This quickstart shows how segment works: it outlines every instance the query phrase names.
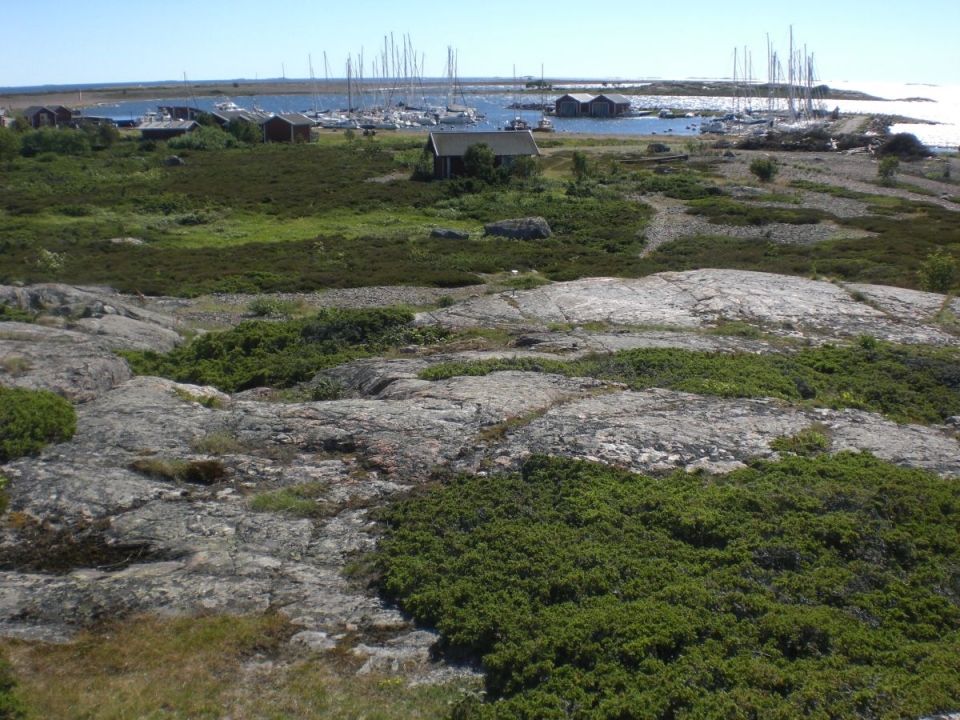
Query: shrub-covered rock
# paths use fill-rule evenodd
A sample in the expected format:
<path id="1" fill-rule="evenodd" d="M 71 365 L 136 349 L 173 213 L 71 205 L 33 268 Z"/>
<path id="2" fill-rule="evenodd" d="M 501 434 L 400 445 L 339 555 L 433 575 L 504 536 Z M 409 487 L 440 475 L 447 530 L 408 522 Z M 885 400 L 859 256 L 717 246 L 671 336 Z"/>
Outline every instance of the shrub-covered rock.
<path id="1" fill-rule="evenodd" d="M 877 153 L 880 157 L 894 156 L 904 160 L 914 160 L 923 158 L 930 155 L 930 150 L 922 143 L 918 139 L 915 135 L 908 133 L 898 133 L 893 135 L 888 139 L 878 148 Z"/>
<path id="2" fill-rule="evenodd" d="M 37 391 L 18 388 L 0 387 L 0 463 L 19 457 L 40 452 L 48 443 L 66 440 L 73 436 L 76 426 L 76 415 L 73 407 L 66 399 L 47 391 Z"/>

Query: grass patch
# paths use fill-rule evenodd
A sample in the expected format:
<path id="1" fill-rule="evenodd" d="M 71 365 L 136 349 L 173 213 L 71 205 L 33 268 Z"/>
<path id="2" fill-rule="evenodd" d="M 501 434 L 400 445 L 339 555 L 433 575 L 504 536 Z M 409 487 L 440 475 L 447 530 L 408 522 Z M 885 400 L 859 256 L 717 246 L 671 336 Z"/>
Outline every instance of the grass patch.
<path id="1" fill-rule="evenodd" d="M 136 459 L 130 463 L 130 469 L 147 476 L 176 483 L 185 482 L 201 485 L 213 485 L 223 480 L 229 474 L 226 467 L 221 460 L 199 460 L 187 461 L 183 460 L 149 457 Z"/>
<path id="2" fill-rule="evenodd" d="M 827 427 L 817 424 L 803 430 L 795 435 L 779 437 L 770 442 L 770 447 L 778 452 L 804 456 L 814 456 L 827 451 L 830 444 Z"/>
<path id="3" fill-rule="evenodd" d="M 381 588 L 421 623 L 439 629 L 448 647 L 480 656 L 486 671 L 486 697 L 465 699 L 453 715 L 465 718 L 562 717 L 574 706 L 579 717 L 918 717 L 953 707 L 960 692 L 960 595 L 957 574 L 960 486 L 953 481 L 883 463 L 870 455 L 845 454 L 764 463 L 714 479 L 680 473 L 661 481 L 592 463 L 542 457 L 529 459 L 520 474 L 489 477 L 458 476 L 380 513 L 390 529 L 380 545 Z"/>
<path id="4" fill-rule="evenodd" d="M 321 500 L 326 491 L 326 485 L 319 483 L 304 484 L 257 495 L 251 500 L 250 507 L 254 512 L 269 512 L 280 513 L 300 517 L 317 517 L 326 515 L 326 505 Z"/>
<path id="5" fill-rule="evenodd" d="M 831 219 L 832 215 L 821 210 L 805 208 L 782 208 L 762 206 L 755 206 L 725 198 L 712 197 L 693 200 L 688 204 L 688 213 L 705 216 L 709 223 L 739 226 L 756 225 L 764 225 L 772 223 L 801 224 L 816 224 L 825 219 Z"/>
<path id="6" fill-rule="evenodd" d="M 377 720 L 443 717 L 450 701 L 461 696 L 463 690 L 455 685 L 408 687 L 399 676 L 385 674 L 355 675 L 355 663 L 348 653 L 299 656 L 286 649 L 287 640 L 300 629 L 275 612 L 257 617 L 215 617 L 188 619 L 143 618 L 125 622 L 111 622 L 62 646 L 0 639 L 0 651 L 6 650 L 12 662 L 12 672 L 18 683 L 11 693 L 31 718 L 224 718 L 367 718 Z"/>
<path id="7" fill-rule="evenodd" d="M 929 203 L 915 203 L 799 180 L 790 187 L 868 201 L 870 217 L 835 220 L 840 224 L 875 233 L 876 237 L 767 251 L 763 242 L 725 238 L 683 238 L 640 258 L 651 209 L 625 196 L 656 191 L 688 201 L 692 209 L 720 226 L 819 222 L 830 215 L 798 206 L 769 208 L 724 197 L 711 163 L 696 163 L 668 175 L 628 169 L 617 160 L 641 155 L 646 142 L 544 140 L 562 149 L 544 156 L 545 175 L 532 183 L 489 186 L 460 182 L 413 182 L 402 178 L 379 182 L 421 150 L 422 138 L 399 136 L 348 141 L 326 134 L 314 145 L 274 145 L 185 153 L 185 167 L 164 168 L 165 144 L 150 149 L 125 140 L 83 157 L 22 158 L 0 178 L 3 203 L 0 230 L 0 283 L 59 281 L 110 286 L 132 294 L 194 296 L 222 292 L 269 293 L 314 291 L 327 288 L 406 284 L 453 287 L 480 283 L 491 274 L 534 271 L 551 282 L 590 276 L 638 277 L 661 271 L 708 267 L 744 269 L 805 276 L 826 274 L 850 281 L 916 287 L 919 263 L 938 250 L 955 253 L 960 245 L 960 215 Z M 550 239 L 533 243 L 482 236 L 482 225 L 495 219 L 542 215 L 554 231 Z M 589 153 L 590 180 L 570 183 L 570 158 L 577 147 Z M 468 230 L 471 239 L 453 242 L 428 236 L 437 224 Z M 129 236 L 145 241 L 141 246 L 108 241 Z M 796 202 L 792 196 L 777 197 L 777 201 Z"/>

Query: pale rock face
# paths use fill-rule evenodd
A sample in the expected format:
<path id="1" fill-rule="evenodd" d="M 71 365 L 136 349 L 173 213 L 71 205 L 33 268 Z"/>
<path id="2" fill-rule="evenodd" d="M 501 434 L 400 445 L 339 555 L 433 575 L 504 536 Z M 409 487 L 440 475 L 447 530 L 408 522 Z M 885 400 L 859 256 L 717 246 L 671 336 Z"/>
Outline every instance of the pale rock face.
<path id="1" fill-rule="evenodd" d="M 722 351 L 772 352 L 770 341 L 693 332 L 730 320 L 755 324 L 767 333 L 815 343 L 849 341 L 863 335 L 896 342 L 956 346 L 960 341 L 932 320 L 946 301 L 941 295 L 863 285 L 845 287 L 810 280 L 746 272 L 705 270 L 632 280 L 598 279 L 556 284 L 524 292 L 478 297 L 417 317 L 420 324 L 511 327 L 521 339 L 518 350 L 360 360 L 321 373 L 344 388 L 345 399 L 287 404 L 255 400 L 255 392 L 233 397 L 159 378 L 135 377 L 110 348 L 144 346 L 168 350 L 162 331 L 174 332 L 173 321 L 155 312 L 147 315 L 109 296 L 60 289 L 0 288 L 0 298 L 73 308 L 103 307 L 67 328 L 0 323 L 0 358 L 23 357 L 0 381 L 59 392 L 78 404 L 78 432 L 72 440 L 3 466 L 16 523 L 0 523 L 0 635 L 61 641 L 94 619 L 140 613 L 171 615 L 256 612 L 277 606 L 304 629 L 292 641 L 320 653 L 336 646 L 348 633 L 376 630 L 376 638 L 356 645 L 367 673 L 396 665 L 420 667 L 423 678 L 437 680 L 465 670 L 438 665 L 429 658 L 433 634 L 411 629 L 407 617 L 344 578 L 343 569 L 354 553 L 374 547 L 379 531 L 368 510 L 445 470 L 483 473 L 515 470 L 533 452 L 588 459 L 660 476 L 678 470 L 725 473 L 756 457 L 775 457 L 769 441 L 818 423 L 829 430 L 831 451 L 868 450 L 884 460 L 949 476 L 960 476 L 960 443 L 955 428 L 899 425 L 865 412 L 800 409 L 767 399 L 729 400 L 656 389 L 638 393 L 590 379 L 513 371 L 427 383 L 417 373 L 438 361 L 503 356 L 554 358 L 635 347 L 678 347 Z M 320 488 L 316 518 L 299 518 L 252 510 L 255 495 L 304 484 Z M 223 475 L 212 485 L 169 480 L 148 470 L 153 462 L 209 463 Z M 64 555 L 64 537 L 75 552 L 58 567 L 46 566 L 26 549 L 25 536 Z M 202 450 L 215 438 L 231 440 L 219 456 Z M 212 395 L 219 400 L 215 409 L 189 399 Z M 605 322 L 603 331 L 584 330 L 582 325 Z"/>

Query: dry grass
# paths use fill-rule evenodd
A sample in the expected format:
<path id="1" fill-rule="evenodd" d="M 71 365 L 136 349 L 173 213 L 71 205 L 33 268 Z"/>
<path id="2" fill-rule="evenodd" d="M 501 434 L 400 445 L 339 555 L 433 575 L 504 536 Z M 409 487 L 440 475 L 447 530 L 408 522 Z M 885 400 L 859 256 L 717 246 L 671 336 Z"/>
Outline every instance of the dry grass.
<path id="1" fill-rule="evenodd" d="M 19 683 L 17 693 L 26 702 L 29 718 L 231 718 L 235 720 L 259 718 L 356 718 L 377 719 L 441 717 L 460 689 L 448 686 L 408 688 L 403 678 L 372 674 L 356 676 L 360 661 L 347 651 L 313 654 L 292 652 L 286 641 L 299 629 L 279 614 L 269 613 L 263 616 L 174 619 L 143 618 L 109 625 L 81 635 L 74 642 L 60 646 L 0 639 L 0 652 L 6 650 Z"/>

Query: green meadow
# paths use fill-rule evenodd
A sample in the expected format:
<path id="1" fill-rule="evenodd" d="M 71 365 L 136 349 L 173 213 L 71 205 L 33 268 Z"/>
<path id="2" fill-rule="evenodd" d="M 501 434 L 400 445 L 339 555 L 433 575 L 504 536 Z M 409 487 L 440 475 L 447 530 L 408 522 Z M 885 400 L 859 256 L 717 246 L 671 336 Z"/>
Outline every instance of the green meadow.
<path id="1" fill-rule="evenodd" d="M 414 179 L 422 169 L 423 135 L 347 136 L 330 132 L 311 144 L 238 146 L 211 150 L 175 149 L 125 136 L 97 150 L 80 143 L 26 157 L 10 154 L 0 164 L 0 283 L 56 281 L 112 286 L 124 292 L 193 296 L 215 292 L 313 291 L 338 287 L 401 284 L 453 287 L 481 283 L 487 277 L 512 270 L 535 271 L 551 281 L 606 275 L 637 277 L 660 271 L 712 267 L 748 269 L 919 287 L 918 272 L 927 258 L 939 251 L 953 258 L 960 254 L 960 216 L 919 196 L 912 201 L 853 192 L 871 208 L 866 217 L 843 219 L 796 205 L 796 189 L 851 196 L 844 188 L 808 182 L 768 186 L 764 199 L 793 201 L 794 206 L 773 208 L 730 198 L 717 166 L 723 160 L 699 144 L 691 161 L 662 176 L 642 162 L 647 150 L 642 140 L 544 139 L 544 157 L 521 175 L 498 174 L 491 182 L 472 178 L 437 183 Z M 821 222 L 825 220 L 874 233 L 864 240 L 830 240 L 811 246 L 776 245 L 725 237 L 723 226 Z M 705 216 L 717 229 L 715 234 L 679 238 L 640 258 L 652 209 L 642 199 L 652 191 L 685 201 L 688 212 Z M 483 235 L 484 222 L 534 215 L 545 216 L 554 233 L 548 240 L 526 243 Z M 441 226 L 467 231 L 469 240 L 452 241 L 429 237 L 431 229 Z M 169 168 L 162 161 L 175 152 L 186 164 Z"/>

